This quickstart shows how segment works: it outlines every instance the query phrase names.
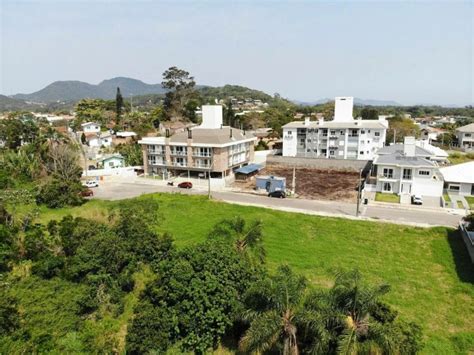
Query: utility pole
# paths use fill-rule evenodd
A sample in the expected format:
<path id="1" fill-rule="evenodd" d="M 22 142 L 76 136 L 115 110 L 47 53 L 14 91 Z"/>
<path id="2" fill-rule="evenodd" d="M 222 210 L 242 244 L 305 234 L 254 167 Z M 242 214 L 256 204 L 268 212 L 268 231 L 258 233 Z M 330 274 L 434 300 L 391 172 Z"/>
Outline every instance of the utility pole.
<path id="1" fill-rule="evenodd" d="M 359 174 L 359 183 L 358 187 L 357 204 L 356 217 L 360 217 L 359 216 L 360 210 L 359 212 L 360 206 L 361 195 L 362 185 L 362 171 L 363 169 L 361 167 Z"/>
<path id="2" fill-rule="evenodd" d="M 395 145 L 396 141 L 396 129 L 394 129 L 394 138 L 393 142 Z"/>
<path id="3" fill-rule="evenodd" d="M 294 165 L 293 169 L 292 184 L 293 191 L 292 192 L 294 196 L 296 192 L 296 168 Z"/>

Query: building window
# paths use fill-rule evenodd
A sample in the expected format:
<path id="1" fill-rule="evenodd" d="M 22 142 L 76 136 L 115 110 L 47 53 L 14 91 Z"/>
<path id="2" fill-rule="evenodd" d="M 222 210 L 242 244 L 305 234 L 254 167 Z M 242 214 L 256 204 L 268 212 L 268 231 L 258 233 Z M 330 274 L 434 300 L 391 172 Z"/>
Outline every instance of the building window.
<path id="1" fill-rule="evenodd" d="M 450 184 L 448 188 L 450 190 L 448 191 L 452 191 L 459 192 L 460 190 L 460 185 L 456 185 Z"/>
<path id="2" fill-rule="evenodd" d="M 332 150 L 330 152 L 331 157 L 332 156 L 336 153 Z"/>
<path id="3" fill-rule="evenodd" d="M 393 178 L 393 169 L 389 168 L 384 168 L 383 171 L 383 176 L 386 178 Z"/>
<path id="4" fill-rule="evenodd" d="M 465 137 L 471 137 L 471 134 L 469 133 L 465 133 Z"/>
<path id="5" fill-rule="evenodd" d="M 428 176 L 430 175 L 430 171 L 428 170 L 420 170 L 418 173 L 419 175 L 424 176 Z"/>
<path id="6" fill-rule="evenodd" d="M 358 135 L 358 130 L 354 129 L 352 131 L 351 129 L 350 137 L 357 137 Z"/>
<path id="7" fill-rule="evenodd" d="M 392 192 L 392 184 L 390 183 L 385 182 L 384 184 L 383 182 L 383 191 L 386 192 Z"/>
<path id="8" fill-rule="evenodd" d="M 380 136 L 380 132 L 374 132 L 374 136 L 379 137 Z"/>
<path id="9" fill-rule="evenodd" d="M 335 135 L 336 133 L 336 131 L 335 130 L 331 130 L 330 133 L 331 135 Z"/>
<path id="10" fill-rule="evenodd" d="M 360 151 L 359 153 L 360 155 L 364 155 L 364 151 Z"/>
<path id="11" fill-rule="evenodd" d="M 412 169 L 403 169 L 403 179 L 406 180 L 411 180 L 412 178 Z"/>
<path id="12" fill-rule="evenodd" d="M 361 134 L 365 134 L 365 131 L 363 130 L 362 129 Z"/>
<path id="13" fill-rule="evenodd" d="M 291 136 L 292 135 L 292 131 L 287 131 L 287 134 Z"/>

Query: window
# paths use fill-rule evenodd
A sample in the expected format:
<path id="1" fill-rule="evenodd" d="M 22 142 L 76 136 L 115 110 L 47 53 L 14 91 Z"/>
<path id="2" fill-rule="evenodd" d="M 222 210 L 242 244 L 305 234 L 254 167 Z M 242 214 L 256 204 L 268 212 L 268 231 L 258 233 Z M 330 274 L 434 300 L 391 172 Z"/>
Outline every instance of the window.
<path id="1" fill-rule="evenodd" d="M 389 168 L 384 168 L 383 171 L 383 176 L 386 178 L 393 178 L 393 169 Z"/>
<path id="2" fill-rule="evenodd" d="M 465 135 L 463 136 L 467 137 L 471 137 L 471 133 L 465 133 Z"/>
<path id="3" fill-rule="evenodd" d="M 301 138 L 300 141 L 301 144 L 304 144 L 305 143 L 305 139 L 303 138 Z"/>
<path id="4" fill-rule="evenodd" d="M 430 171 L 428 170 L 419 170 L 418 173 L 418 175 L 423 176 L 428 176 L 430 175 Z"/>
<path id="5" fill-rule="evenodd" d="M 350 137 L 357 137 L 358 135 L 358 130 L 354 129 L 352 131 L 351 129 Z"/>
<path id="6" fill-rule="evenodd" d="M 390 183 L 385 182 L 384 184 L 383 182 L 383 191 L 386 192 L 392 192 L 392 184 Z"/>
<path id="7" fill-rule="evenodd" d="M 336 133 L 336 131 L 335 130 L 331 130 L 330 133 L 331 135 L 335 135 Z"/>
<path id="8" fill-rule="evenodd" d="M 331 149 L 330 154 L 332 157 L 335 153 L 335 151 L 333 150 L 332 151 Z"/>
<path id="9" fill-rule="evenodd" d="M 412 169 L 403 169 L 403 179 L 406 180 L 411 180 L 412 178 Z"/>
<path id="10" fill-rule="evenodd" d="M 380 136 L 380 132 L 374 132 L 374 136 L 379 137 Z"/>
<path id="11" fill-rule="evenodd" d="M 365 130 L 363 130 L 362 129 L 361 134 L 365 134 Z"/>
<path id="12" fill-rule="evenodd" d="M 287 134 L 291 136 L 292 135 L 292 131 L 287 131 Z"/>
<path id="13" fill-rule="evenodd" d="M 344 135 L 344 131 L 342 129 L 340 132 L 340 135 Z"/>
<path id="14" fill-rule="evenodd" d="M 364 151 L 360 151 L 359 153 L 360 155 L 364 155 Z"/>
<path id="15" fill-rule="evenodd" d="M 460 191 L 460 185 L 456 185 L 450 184 L 448 189 L 451 191 L 456 191 L 456 192 Z"/>

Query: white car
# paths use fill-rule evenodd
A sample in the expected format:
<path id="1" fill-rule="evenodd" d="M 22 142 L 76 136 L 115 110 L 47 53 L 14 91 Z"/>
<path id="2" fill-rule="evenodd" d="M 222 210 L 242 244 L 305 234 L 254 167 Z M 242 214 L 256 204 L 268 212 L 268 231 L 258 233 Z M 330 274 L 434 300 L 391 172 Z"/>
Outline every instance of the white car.
<path id="1" fill-rule="evenodd" d="M 423 197 L 422 199 L 421 195 L 413 195 L 411 199 L 412 204 L 417 205 L 422 205 L 423 203 Z"/>
<path id="2" fill-rule="evenodd" d="M 84 183 L 83 182 L 83 186 L 90 188 L 97 187 L 99 186 L 98 182 L 95 180 L 89 180 Z"/>

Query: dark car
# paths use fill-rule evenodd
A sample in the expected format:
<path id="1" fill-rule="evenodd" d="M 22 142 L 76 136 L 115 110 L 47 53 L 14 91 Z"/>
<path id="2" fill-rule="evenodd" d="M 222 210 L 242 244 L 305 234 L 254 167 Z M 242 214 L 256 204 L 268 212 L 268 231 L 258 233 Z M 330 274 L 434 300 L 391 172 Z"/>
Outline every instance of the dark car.
<path id="1" fill-rule="evenodd" d="M 286 197 L 286 193 L 284 191 L 278 190 L 279 191 L 274 191 L 269 193 L 268 196 L 269 197 L 280 198 L 284 198 Z"/>
<path id="2" fill-rule="evenodd" d="M 178 183 L 178 188 L 180 188 L 191 189 L 193 185 L 192 184 L 191 182 L 183 182 L 179 184 Z"/>
<path id="3" fill-rule="evenodd" d="M 88 188 L 86 189 L 82 191 L 81 191 L 80 195 L 83 197 L 90 197 L 94 195 L 93 191 L 90 189 Z"/>

